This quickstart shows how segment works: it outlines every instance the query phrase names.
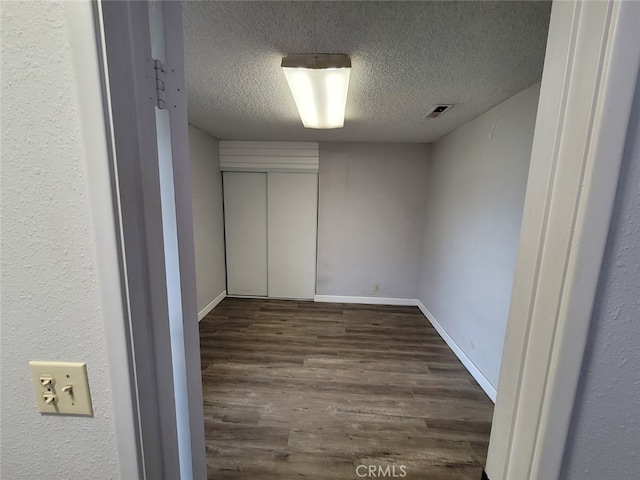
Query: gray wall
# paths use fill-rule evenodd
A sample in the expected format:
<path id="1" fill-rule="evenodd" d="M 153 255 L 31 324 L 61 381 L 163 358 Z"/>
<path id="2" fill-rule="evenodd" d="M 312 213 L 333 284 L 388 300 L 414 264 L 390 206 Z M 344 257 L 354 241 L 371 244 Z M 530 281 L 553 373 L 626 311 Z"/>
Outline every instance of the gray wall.
<path id="1" fill-rule="evenodd" d="M 347 143 L 320 143 L 317 295 L 323 295 L 416 298 L 423 231 L 422 226 L 427 160 L 427 146 L 419 144 Z M 375 283 L 380 285 L 380 292 L 374 292 Z"/>
<path id="2" fill-rule="evenodd" d="M 189 141 L 191 168 L 194 235 L 195 250 L 198 312 L 202 312 L 208 305 L 226 289 L 222 184 L 222 179 L 219 164 L 219 154 L 218 141 L 206 133 L 190 125 L 189 130 Z"/>
<path id="3" fill-rule="evenodd" d="M 595 479 L 631 479 L 640 477 L 640 456 L 638 450 L 640 443 L 640 349 L 637 344 L 640 337 L 640 253 L 640 82 L 636 90 L 636 95 L 609 236 L 602 268 L 587 345 L 566 448 L 561 478 L 570 480 Z"/>
<path id="4" fill-rule="evenodd" d="M 497 385 L 514 272 L 539 92 L 539 84 L 522 92 L 431 145 L 429 160 L 428 179 L 424 187 L 427 193 L 425 204 L 425 228 L 419 298 L 434 317 L 494 387 Z"/>
<path id="5" fill-rule="evenodd" d="M 96 246 L 96 231 L 101 229 L 114 242 L 115 232 L 97 224 L 90 207 L 88 163 L 105 161 L 106 153 L 105 143 L 84 145 L 84 129 L 95 127 L 81 122 L 80 113 L 86 106 L 78 97 L 89 92 L 99 102 L 100 83 L 97 79 L 97 55 L 91 36 L 72 50 L 70 43 L 71 30 L 65 10 L 76 6 L 50 2 L 3 2 L 1 27 L 2 61 L 2 184 L 1 191 L 2 219 L 2 297 L 0 383 L 2 398 L 0 440 L 2 479 L 60 478 L 113 479 L 119 476 L 115 434 L 113 396 L 127 389 L 126 370 L 122 371 L 118 385 L 112 385 L 105 336 L 106 315 L 102 305 L 100 274 L 96 253 L 104 253 Z M 29 360 L 86 361 L 94 412 L 93 417 L 41 415 L 37 413 L 28 364 Z M 74 74 L 73 56 L 82 51 L 94 61 L 81 66 L 93 70 L 94 82 L 82 83 Z M 91 6 L 85 3 L 83 25 L 93 25 Z M 134 426 L 126 423 L 117 426 L 120 433 Z M 109 322 L 116 323 L 122 319 L 108 316 Z M 107 174 L 102 179 L 108 192 Z M 114 288 L 119 292 L 118 280 Z"/>

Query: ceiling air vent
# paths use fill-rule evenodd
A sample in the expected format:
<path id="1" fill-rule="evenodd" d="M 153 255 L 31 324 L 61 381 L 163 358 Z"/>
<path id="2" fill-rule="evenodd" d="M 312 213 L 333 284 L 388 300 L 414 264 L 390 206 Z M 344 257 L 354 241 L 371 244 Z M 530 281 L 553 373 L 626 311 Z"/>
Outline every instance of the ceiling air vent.
<path id="1" fill-rule="evenodd" d="M 439 117 L 442 115 L 451 108 L 454 106 L 451 104 L 438 104 L 433 107 L 425 117 L 425 119 L 430 119 L 428 118 L 434 119 Z"/>

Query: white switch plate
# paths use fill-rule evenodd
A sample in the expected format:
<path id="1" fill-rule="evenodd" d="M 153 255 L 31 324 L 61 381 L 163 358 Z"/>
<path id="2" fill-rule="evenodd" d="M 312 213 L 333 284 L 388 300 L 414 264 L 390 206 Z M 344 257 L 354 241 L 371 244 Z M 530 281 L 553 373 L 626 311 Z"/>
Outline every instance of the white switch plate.
<path id="1" fill-rule="evenodd" d="M 29 361 L 38 412 L 52 414 L 93 415 L 92 405 L 85 363 Z M 45 400 L 45 395 L 50 398 L 53 393 L 56 403 L 47 404 Z M 53 382 L 43 382 L 43 380 L 53 378 Z M 42 383 L 50 383 L 45 385 Z"/>

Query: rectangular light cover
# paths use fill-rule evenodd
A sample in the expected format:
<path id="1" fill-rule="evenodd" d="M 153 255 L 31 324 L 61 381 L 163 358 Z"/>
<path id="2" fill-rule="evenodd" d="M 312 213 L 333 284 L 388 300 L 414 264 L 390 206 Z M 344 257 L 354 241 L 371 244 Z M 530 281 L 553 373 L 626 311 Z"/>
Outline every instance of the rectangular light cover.
<path id="1" fill-rule="evenodd" d="M 324 129 L 343 128 L 350 72 L 350 67 L 334 68 L 315 68 L 291 67 L 283 65 L 283 70 L 301 118 L 305 128 Z"/>

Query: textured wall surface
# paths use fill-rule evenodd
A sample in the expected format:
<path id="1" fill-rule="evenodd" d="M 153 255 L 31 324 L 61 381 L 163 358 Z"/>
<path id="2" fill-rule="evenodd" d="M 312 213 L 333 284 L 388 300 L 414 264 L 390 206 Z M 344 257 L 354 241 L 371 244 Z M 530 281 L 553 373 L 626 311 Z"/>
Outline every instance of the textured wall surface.
<path id="1" fill-rule="evenodd" d="M 520 93 L 483 115 L 461 127 L 432 145 L 429 158 L 428 180 L 424 187 L 427 192 L 425 207 L 425 229 L 419 298 L 435 318 L 494 387 L 497 385 L 515 265 L 539 92 L 539 84 Z"/>
<path id="2" fill-rule="evenodd" d="M 590 330 L 567 443 L 561 478 L 569 480 L 596 479 L 634 479 L 640 477 L 640 456 L 638 450 L 640 443 L 640 350 L 638 343 L 640 335 L 640 82 L 637 88 L 608 241 L 603 262 Z"/>
<path id="3" fill-rule="evenodd" d="M 321 143 L 320 147 L 317 293 L 318 295 L 371 296 L 402 298 L 416 298 L 422 241 L 422 213 L 424 206 L 424 186 L 426 182 L 427 146 L 417 144 L 351 143 Z M 374 284 L 380 284 L 380 292 L 374 292 Z"/>
<path id="4" fill-rule="evenodd" d="M 1 104 L 2 166 L 1 192 L 2 252 L 1 384 L 2 398 L 1 427 L 1 478 L 14 479 L 57 478 L 108 479 L 118 477 L 118 463 L 107 368 L 92 222 L 88 203 L 87 178 L 71 59 L 67 22 L 64 4 L 51 2 L 1 2 L 2 70 Z M 28 360 L 86 361 L 94 408 L 94 417 L 43 416 L 37 412 L 28 367 Z"/>
<path id="5" fill-rule="evenodd" d="M 195 127 L 189 126 L 189 142 L 191 165 L 192 197 L 196 270 L 198 311 L 201 311 L 226 289 L 226 277 L 222 185 L 222 178 L 219 166 L 219 154 L 218 141 Z"/>

